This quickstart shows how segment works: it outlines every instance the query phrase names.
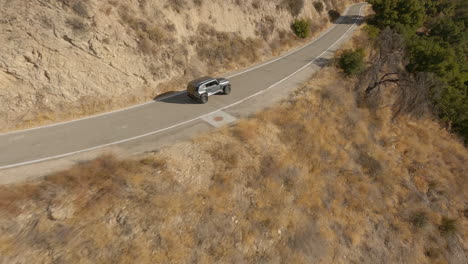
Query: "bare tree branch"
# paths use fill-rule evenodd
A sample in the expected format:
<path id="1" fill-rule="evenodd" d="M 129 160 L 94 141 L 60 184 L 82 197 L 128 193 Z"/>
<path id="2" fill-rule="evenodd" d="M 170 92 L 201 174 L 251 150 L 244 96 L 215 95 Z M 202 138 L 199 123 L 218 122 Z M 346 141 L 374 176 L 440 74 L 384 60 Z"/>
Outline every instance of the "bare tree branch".
<path id="1" fill-rule="evenodd" d="M 405 66 L 408 62 L 405 52 L 405 47 L 403 38 L 397 33 L 389 29 L 385 29 L 381 33 L 378 40 L 378 47 L 376 53 L 373 58 L 371 65 L 361 76 L 357 85 L 357 89 L 360 94 L 360 102 L 371 108 L 377 109 L 382 108 L 383 105 L 387 106 L 391 105 L 394 114 L 394 118 L 402 114 L 410 114 L 420 116 L 428 111 L 430 103 L 430 93 L 431 89 L 434 85 L 434 78 L 426 73 L 411 74 L 406 71 Z"/>

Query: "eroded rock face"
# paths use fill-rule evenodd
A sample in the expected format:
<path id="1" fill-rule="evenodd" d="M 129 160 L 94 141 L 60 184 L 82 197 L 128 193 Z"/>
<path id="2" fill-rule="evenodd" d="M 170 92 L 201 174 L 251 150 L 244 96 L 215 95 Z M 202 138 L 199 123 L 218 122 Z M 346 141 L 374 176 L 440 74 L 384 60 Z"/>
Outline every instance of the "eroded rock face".
<path id="1" fill-rule="evenodd" d="M 89 17 L 79 17 L 74 15 L 66 7 L 57 2 L 52 1 L 48 3 L 44 1 L 38 6 L 37 2 L 9 1 L 6 5 L 6 16 L 2 19 L 0 40 L 2 44 L 0 48 L 0 66 L 2 70 L 0 74 L 1 85 L 0 89 L 3 118 L 12 121 L 31 111 L 60 111 L 71 103 L 75 107 L 79 107 L 80 100 L 87 101 L 87 97 L 106 98 L 131 95 L 132 91 L 141 90 L 145 84 L 152 85 L 143 77 L 148 75 L 148 71 L 141 62 L 137 63 L 137 56 L 132 56 L 131 45 L 136 46 L 135 39 L 124 32 L 125 28 L 115 19 L 109 19 L 98 14 L 89 14 Z M 23 116 L 27 119 L 35 116 Z"/>
<path id="2" fill-rule="evenodd" d="M 191 1 L 172 1 L 160 0 L 134 1 L 60 0 L 40 0 L 34 1 L 2 0 L 0 21 L 0 130 L 10 129 L 28 121 L 55 120 L 107 110 L 132 104 L 139 101 L 146 101 L 163 92 L 181 88 L 159 85 L 175 79 L 188 79 L 203 74 L 221 72 L 226 69 L 248 64 L 267 56 L 271 56 L 272 51 L 283 44 L 293 17 L 291 8 L 284 0 L 266 1 L 256 5 L 253 1 Z M 319 13 L 313 6 L 313 1 L 304 1 L 304 5 L 298 16 L 311 18 L 318 25 L 324 25 L 327 19 L 326 12 Z M 343 7 L 352 0 L 327 1 L 324 8 Z M 215 65 L 207 66 L 208 62 L 214 61 Z M 209 46 L 204 40 L 211 40 Z"/>

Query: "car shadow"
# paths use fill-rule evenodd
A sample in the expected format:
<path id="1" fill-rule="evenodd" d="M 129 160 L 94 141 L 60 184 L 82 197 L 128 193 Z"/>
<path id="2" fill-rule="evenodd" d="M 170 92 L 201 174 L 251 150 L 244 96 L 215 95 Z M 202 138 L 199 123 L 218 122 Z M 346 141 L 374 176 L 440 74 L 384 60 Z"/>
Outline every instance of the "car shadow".
<path id="1" fill-rule="evenodd" d="M 160 94 L 153 98 L 154 101 L 157 101 L 165 103 L 178 104 L 199 104 L 199 102 L 187 96 L 187 93 L 184 91 L 172 91 L 161 94 Z"/>

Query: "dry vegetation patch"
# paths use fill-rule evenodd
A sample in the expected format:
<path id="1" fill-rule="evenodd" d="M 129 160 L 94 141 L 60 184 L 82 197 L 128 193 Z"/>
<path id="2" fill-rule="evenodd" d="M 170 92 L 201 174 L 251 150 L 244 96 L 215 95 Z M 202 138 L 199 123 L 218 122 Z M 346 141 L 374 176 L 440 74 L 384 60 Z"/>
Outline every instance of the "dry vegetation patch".
<path id="1" fill-rule="evenodd" d="M 259 39 L 248 38 L 244 39 L 235 33 L 229 33 L 216 31 L 214 28 L 207 24 L 200 24 L 198 28 L 198 34 L 192 40 L 195 44 L 195 48 L 200 59 L 212 69 L 220 69 L 233 68 L 233 66 L 245 66 L 256 61 L 261 57 L 263 48 L 263 42 Z"/>
<path id="2" fill-rule="evenodd" d="M 404 116 L 394 119 L 388 109 L 372 110 L 357 106 L 353 81 L 344 80 L 335 69 L 328 68 L 321 75 L 300 89 L 285 102 L 237 124 L 135 160 L 120 161 L 108 156 L 83 164 L 35 183 L 0 187 L 0 257 L 2 262 L 43 262 L 184 263 L 192 261 L 203 263 L 346 263 L 350 262 L 369 263 L 466 263 L 467 160 L 468 154 L 463 145 L 431 119 Z"/>

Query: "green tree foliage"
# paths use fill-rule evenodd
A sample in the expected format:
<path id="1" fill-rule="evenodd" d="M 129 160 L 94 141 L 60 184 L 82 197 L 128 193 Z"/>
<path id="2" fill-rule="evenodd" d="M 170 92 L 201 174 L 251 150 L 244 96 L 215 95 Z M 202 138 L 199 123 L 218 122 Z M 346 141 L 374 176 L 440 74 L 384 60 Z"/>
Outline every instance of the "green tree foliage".
<path id="1" fill-rule="evenodd" d="M 363 71 L 365 65 L 364 64 L 364 50 L 362 49 L 359 49 L 355 50 L 347 50 L 343 52 L 338 61 L 338 64 L 340 68 L 344 71 L 345 75 L 349 76 L 353 76 L 357 75 Z"/>
<path id="2" fill-rule="evenodd" d="M 378 27 L 371 25 L 365 25 L 363 29 L 364 29 L 365 33 L 366 32 L 370 39 L 374 40 L 377 39 L 380 34 L 380 29 Z"/>
<path id="3" fill-rule="evenodd" d="M 431 38 L 427 37 L 415 37 L 409 41 L 410 61 L 408 68 L 410 72 L 431 72 L 435 73 L 440 77 L 447 76 L 459 71 L 459 67 L 454 60 L 455 56 L 454 50 L 439 42 L 435 41 Z"/>
<path id="4" fill-rule="evenodd" d="M 468 132 L 468 106 L 466 92 L 459 89 L 453 86 L 447 86 L 442 91 L 441 95 L 436 101 L 436 106 L 440 114 L 441 118 L 451 126 L 453 130 L 457 132 L 464 137 L 466 144 Z"/>
<path id="5" fill-rule="evenodd" d="M 425 8 L 423 3 L 419 0 L 369 0 L 368 2 L 371 4 L 373 9 L 376 13 L 373 22 L 374 23 L 381 28 L 389 27 L 401 30 L 408 28 L 413 29 L 420 27 L 423 23 L 425 18 Z"/>
<path id="6" fill-rule="evenodd" d="M 441 82 L 441 86 L 438 91 L 434 92 L 434 105 L 441 117 L 445 121 L 468 142 L 468 65 L 466 60 L 468 53 L 466 24 L 468 15 L 468 1 L 464 0 L 369 0 L 376 13 L 371 23 L 381 29 L 389 27 L 398 31 L 404 36 L 409 54 L 407 69 L 410 73 L 425 72 L 434 73 Z"/>
<path id="7" fill-rule="evenodd" d="M 455 13 L 455 9 L 457 5 L 457 0 L 423 0 L 424 5 L 426 14 L 430 17 L 428 19 L 436 17 L 442 14 L 446 16 L 453 16 Z"/>
<path id="8" fill-rule="evenodd" d="M 444 41 L 449 43 L 453 45 L 457 45 L 463 43 L 465 43 L 466 39 L 466 29 L 463 21 L 455 21 L 452 19 L 442 19 L 438 22 L 433 24 L 430 32 L 430 36 L 435 38 L 439 41 Z"/>
<path id="9" fill-rule="evenodd" d="M 308 20 L 302 19 L 296 19 L 291 26 L 294 32 L 298 37 L 303 38 L 307 38 L 310 34 L 310 23 Z"/>

